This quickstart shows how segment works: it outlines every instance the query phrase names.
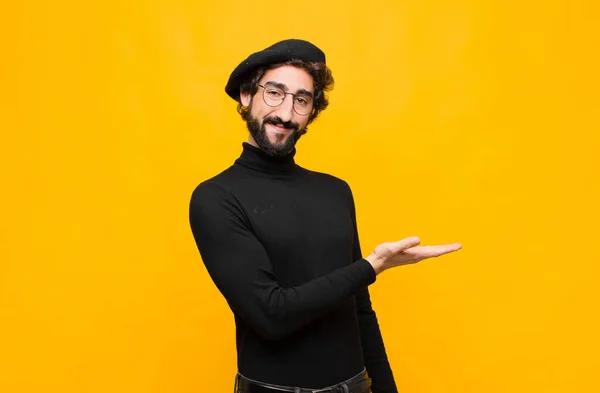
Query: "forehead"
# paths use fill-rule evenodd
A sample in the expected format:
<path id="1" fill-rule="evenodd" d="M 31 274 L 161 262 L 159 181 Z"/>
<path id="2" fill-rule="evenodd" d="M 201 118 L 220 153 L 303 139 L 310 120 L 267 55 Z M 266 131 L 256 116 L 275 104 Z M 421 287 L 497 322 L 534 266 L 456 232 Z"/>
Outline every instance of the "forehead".
<path id="1" fill-rule="evenodd" d="M 272 82 L 284 84 L 289 92 L 295 92 L 302 89 L 314 93 L 313 79 L 311 75 L 303 69 L 288 65 L 283 66 L 268 70 L 263 76 L 260 81 L 261 84 Z"/>

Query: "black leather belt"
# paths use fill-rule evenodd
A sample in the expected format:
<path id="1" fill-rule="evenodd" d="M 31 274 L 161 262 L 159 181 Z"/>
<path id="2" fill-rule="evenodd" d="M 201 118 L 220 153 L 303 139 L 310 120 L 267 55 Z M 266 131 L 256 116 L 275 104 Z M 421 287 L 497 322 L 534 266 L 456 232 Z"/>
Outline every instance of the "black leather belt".
<path id="1" fill-rule="evenodd" d="M 270 384 L 257 381 L 247 378 L 239 373 L 236 375 L 234 393 L 279 393 L 283 392 L 306 393 L 366 393 L 370 391 L 371 381 L 365 369 L 362 372 L 351 378 L 343 382 L 334 385 L 319 389 L 286 386 Z"/>

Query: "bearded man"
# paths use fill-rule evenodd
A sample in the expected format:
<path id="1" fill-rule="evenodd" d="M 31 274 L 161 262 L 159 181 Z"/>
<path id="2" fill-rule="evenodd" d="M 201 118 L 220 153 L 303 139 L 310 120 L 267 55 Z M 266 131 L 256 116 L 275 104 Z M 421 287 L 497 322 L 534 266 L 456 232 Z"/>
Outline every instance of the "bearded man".
<path id="1" fill-rule="evenodd" d="M 369 287 L 384 270 L 438 256 L 461 249 L 461 244 L 421 247 L 417 236 L 380 244 L 364 258 L 360 246 L 352 191 L 345 181 L 330 175 L 305 169 L 295 162 L 296 144 L 307 128 L 328 105 L 326 94 L 333 86 L 334 81 L 323 51 L 310 42 L 290 38 L 252 54 L 238 65 L 229 78 L 225 90 L 230 97 L 238 102 L 238 111 L 246 122 L 249 133 L 240 155 L 230 167 L 199 184 L 192 193 L 189 210 L 190 225 L 198 250 L 211 278 L 233 312 L 236 328 L 237 366 L 234 389 L 238 393 L 278 393 L 283 392 L 396 393 L 397 389 L 369 292 Z"/>

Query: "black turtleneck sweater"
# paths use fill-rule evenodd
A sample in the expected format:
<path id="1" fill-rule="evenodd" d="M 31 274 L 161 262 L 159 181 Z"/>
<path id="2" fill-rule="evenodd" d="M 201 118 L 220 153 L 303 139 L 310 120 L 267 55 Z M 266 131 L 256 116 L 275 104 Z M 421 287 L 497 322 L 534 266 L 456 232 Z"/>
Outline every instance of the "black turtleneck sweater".
<path id="1" fill-rule="evenodd" d="M 212 280 L 225 298 L 235 317 L 238 370 L 245 377 L 268 383 L 318 389 L 344 381 L 366 368 L 372 380 L 372 393 L 391 393 L 397 391 L 375 313 L 372 308 L 368 288 L 377 279 L 373 268 L 361 255 L 352 193 L 346 182 L 330 175 L 306 170 L 294 162 L 295 149 L 285 157 L 275 158 L 244 142 L 242 154 L 231 167 L 198 185 L 191 197 L 189 215 L 192 232 L 202 259 Z"/>

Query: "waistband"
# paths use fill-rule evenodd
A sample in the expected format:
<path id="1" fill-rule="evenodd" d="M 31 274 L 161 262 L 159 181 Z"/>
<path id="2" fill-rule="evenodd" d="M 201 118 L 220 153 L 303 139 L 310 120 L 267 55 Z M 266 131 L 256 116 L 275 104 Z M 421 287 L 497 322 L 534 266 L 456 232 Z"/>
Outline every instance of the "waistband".
<path id="1" fill-rule="evenodd" d="M 270 384 L 250 379 L 239 373 L 235 375 L 234 393 L 279 393 L 283 392 L 306 393 L 366 393 L 371 388 L 371 380 L 365 368 L 360 373 L 345 381 L 323 388 L 316 389 L 303 387 L 289 386 Z"/>

